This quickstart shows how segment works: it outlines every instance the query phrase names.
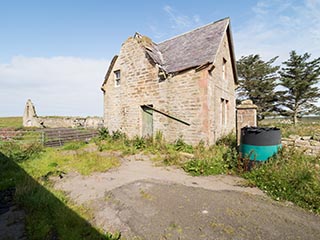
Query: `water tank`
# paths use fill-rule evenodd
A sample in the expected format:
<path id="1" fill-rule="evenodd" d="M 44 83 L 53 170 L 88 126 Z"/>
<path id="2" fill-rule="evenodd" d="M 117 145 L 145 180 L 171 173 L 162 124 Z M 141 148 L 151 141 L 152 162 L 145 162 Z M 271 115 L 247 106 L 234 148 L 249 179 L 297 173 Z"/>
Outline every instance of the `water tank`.
<path id="1" fill-rule="evenodd" d="M 265 161 L 277 153 L 282 146 L 281 143 L 281 132 L 279 128 L 274 128 L 252 127 L 245 127 L 241 129 L 240 148 L 241 157 L 248 158 L 251 160 L 258 161 Z"/>

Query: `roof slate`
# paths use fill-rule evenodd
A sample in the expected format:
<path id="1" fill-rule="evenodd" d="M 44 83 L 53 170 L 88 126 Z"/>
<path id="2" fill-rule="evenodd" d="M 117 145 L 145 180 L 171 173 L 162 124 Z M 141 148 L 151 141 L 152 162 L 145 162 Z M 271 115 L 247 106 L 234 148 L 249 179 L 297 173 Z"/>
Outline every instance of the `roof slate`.
<path id="1" fill-rule="evenodd" d="M 208 63 L 213 63 L 220 44 L 229 24 L 229 17 L 221 20 L 202 27 L 201 27 L 158 44 L 153 43 L 152 46 L 147 47 L 146 50 L 150 57 L 168 73 L 172 73 L 199 66 Z"/>

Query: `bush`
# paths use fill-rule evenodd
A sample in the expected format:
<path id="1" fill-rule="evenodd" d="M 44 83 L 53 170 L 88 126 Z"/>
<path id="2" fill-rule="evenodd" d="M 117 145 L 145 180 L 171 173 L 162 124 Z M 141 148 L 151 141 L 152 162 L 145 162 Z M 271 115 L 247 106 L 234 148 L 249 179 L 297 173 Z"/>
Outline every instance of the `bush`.
<path id="1" fill-rule="evenodd" d="M 98 132 L 98 136 L 100 140 L 106 140 L 110 138 L 110 134 L 108 128 L 103 127 L 99 129 Z"/>
<path id="2" fill-rule="evenodd" d="M 311 156 L 304 155 L 302 152 L 292 148 L 284 148 L 279 154 L 265 163 L 255 168 L 250 172 L 245 173 L 244 177 L 248 179 L 252 184 L 257 186 L 275 199 L 291 201 L 300 206 L 308 209 L 317 213 L 320 213 L 320 172 L 319 170 L 320 158 Z"/>

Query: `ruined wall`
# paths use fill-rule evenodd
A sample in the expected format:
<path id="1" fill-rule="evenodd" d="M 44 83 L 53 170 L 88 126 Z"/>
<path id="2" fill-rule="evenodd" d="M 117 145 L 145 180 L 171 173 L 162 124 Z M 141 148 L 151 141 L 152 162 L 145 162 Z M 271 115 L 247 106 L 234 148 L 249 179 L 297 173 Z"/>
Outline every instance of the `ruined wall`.
<path id="1" fill-rule="evenodd" d="M 23 118 L 23 126 L 26 127 L 49 128 L 66 128 L 70 127 L 74 128 L 78 127 L 91 128 L 98 128 L 103 126 L 103 118 L 97 117 L 85 117 L 87 118 L 81 117 L 53 117 L 37 116 L 35 108 L 33 104 L 30 99 L 29 99 L 26 104 L 24 113 Z"/>
<path id="2" fill-rule="evenodd" d="M 145 105 L 149 105 L 153 108 L 173 117 L 172 118 L 153 110 L 153 134 L 160 130 L 167 141 L 174 141 L 181 136 L 187 143 L 196 144 L 201 140 L 211 145 L 220 135 L 232 131 L 235 127 L 235 116 L 234 79 L 232 75 L 231 60 L 229 57 L 228 46 L 224 47 L 222 55 L 227 59 L 227 78 L 225 83 L 220 83 L 215 79 L 217 75 L 221 76 L 219 67 L 213 70 L 215 75 L 210 77 L 211 85 L 210 98 L 208 95 L 208 89 L 209 73 L 207 68 L 198 71 L 194 69 L 187 70 L 174 76 L 169 76 L 164 80 L 160 80 L 158 75 L 159 69 L 153 62 L 149 60 L 141 44 L 139 43 L 140 39 L 130 38 L 122 45 L 120 53 L 106 82 L 103 86 L 104 93 L 104 124 L 111 131 L 119 130 L 125 133 L 130 137 L 139 136 L 143 136 L 143 111 L 141 106 Z M 229 101 L 227 112 L 228 118 L 221 131 L 221 124 L 217 123 L 215 119 L 220 117 L 217 111 L 222 96 Z M 116 78 L 115 71 L 120 70 L 120 85 L 116 86 Z M 208 111 L 209 105 L 211 113 Z M 217 87 L 218 91 L 213 90 Z"/>

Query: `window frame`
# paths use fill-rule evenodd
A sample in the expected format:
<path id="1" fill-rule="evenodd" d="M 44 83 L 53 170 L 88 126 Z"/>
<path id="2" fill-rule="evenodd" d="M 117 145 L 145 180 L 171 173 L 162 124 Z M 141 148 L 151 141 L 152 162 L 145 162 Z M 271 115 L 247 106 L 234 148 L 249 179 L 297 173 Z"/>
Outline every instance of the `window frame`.
<path id="1" fill-rule="evenodd" d="M 114 77 L 115 87 L 120 87 L 121 83 L 121 74 L 120 70 L 115 70 L 114 73 Z"/>

